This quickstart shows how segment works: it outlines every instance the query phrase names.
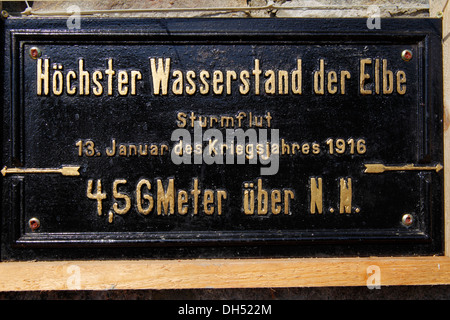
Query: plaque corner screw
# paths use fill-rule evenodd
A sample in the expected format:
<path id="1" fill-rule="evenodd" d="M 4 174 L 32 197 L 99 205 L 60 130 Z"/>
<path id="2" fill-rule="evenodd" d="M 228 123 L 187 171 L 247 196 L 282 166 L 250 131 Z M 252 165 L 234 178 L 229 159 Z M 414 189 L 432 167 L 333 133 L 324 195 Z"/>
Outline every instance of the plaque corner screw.
<path id="1" fill-rule="evenodd" d="M 36 47 L 32 47 L 31 49 L 30 47 L 29 54 L 32 59 L 36 59 L 40 57 L 42 54 L 41 50 L 40 49 Z"/>
<path id="2" fill-rule="evenodd" d="M 9 15 L 8 11 L 4 10 L 1 10 L 1 17 L 4 18 L 8 18 L 9 16 Z"/>
<path id="3" fill-rule="evenodd" d="M 412 215 L 410 214 L 404 214 L 402 218 L 402 224 L 405 226 L 411 226 L 414 220 Z"/>
<path id="4" fill-rule="evenodd" d="M 401 55 L 402 59 L 405 61 L 410 61 L 412 59 L 413 55 L 411 50 L 404 50 Z"/>
<path id="5" fill-rule="evenodd" d="M 436 15 L 437 18 L 443 18 L 444 15 L 442 11 L 438 11 Z"/>
<path id="6" fill-rule="evenodd" d="M 31 218 L 29 221 L 29 226 L 33 232 L 34 231 L 36 230 L 40 227 L 40 223 L 39 219 L 35 218 Z"/>

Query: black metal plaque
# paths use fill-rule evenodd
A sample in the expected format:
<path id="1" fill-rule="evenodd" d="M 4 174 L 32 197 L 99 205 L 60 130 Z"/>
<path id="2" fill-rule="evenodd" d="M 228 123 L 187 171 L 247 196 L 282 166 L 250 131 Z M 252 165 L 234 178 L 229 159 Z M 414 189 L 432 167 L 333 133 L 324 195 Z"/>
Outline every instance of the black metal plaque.
<path id="1" fill-rule="evenodd" d="M 383 19 L 379 29 L 369 29 L 365 19 L 81 19 L 80 29 L 68 29 L 66 19 L 34 19 L 10 18 L 2 22 L 3 47 L 2 94 L 3 103 L 1 256 L 3 260 L 146 258 L 351 256 L 384 255 L 426 255 L 442 253 L 443 187 L 443 158 L 441 21 L 437 19 Z"/>

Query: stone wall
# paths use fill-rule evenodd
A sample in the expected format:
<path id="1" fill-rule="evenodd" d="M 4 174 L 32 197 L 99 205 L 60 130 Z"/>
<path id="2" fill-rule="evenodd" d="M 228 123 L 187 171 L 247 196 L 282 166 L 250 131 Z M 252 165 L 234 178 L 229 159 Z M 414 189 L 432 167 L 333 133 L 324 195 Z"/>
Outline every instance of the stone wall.
<path id="1" fill-rule="evenodd" d="M 165 18 L 170 17 L 271 17 L 365 17 L 378 10 L 381 17 L 424 17 L 429 16 L 429 0 L 275 0 L 217 0 L 213 1 L 207 0 L 151 0 L 133 1 L 113 0 L 103 1 L 96 0 L 92 1 L 35 1 L 32 5 L 32 12 L 39 14 L 52 11 L 65 12 L 67 8 L 76 4 L 82 11 L 101 10 L 102 12 L 95 13 L 96 16 L 147 17 Z M 124 12 L 106 12 L 110 10 L 148 9 L 153 10 L 190 8 L 190 11 Z M 211 10 L 215 8 L 230 8 L 227 10 Z M 212 11 L 201 11 L 201 8 L 208 8 Z M 196 9 L 199 11 L 191 11 Z"/>

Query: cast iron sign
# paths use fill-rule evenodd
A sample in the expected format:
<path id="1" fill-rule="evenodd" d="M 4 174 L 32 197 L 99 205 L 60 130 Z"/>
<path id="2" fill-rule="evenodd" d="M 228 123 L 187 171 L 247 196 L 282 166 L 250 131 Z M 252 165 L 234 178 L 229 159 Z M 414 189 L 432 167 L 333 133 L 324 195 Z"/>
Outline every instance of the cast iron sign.
<path id="1" fill-rule="evenodd" d="M 387 19 L 381 21 L 381 29 L 368 30 L 365 19 L 210 19 L 158 20 L 138 19 L 81 19 L 81 29 L 67 30 L 66 19 L 34 19 L 10 18 L 2 22 L 3 55 L 2 236 L 2 260 L 27 259 L 254 257 L 441 254 L 442 250 L 443 180 L 441 21 L 436 19 Z"/>

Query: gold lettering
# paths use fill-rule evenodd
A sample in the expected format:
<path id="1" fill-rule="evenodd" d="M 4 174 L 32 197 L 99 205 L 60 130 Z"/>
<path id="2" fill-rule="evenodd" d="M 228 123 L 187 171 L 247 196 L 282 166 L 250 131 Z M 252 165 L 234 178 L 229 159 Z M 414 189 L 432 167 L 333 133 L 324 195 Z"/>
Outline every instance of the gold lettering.
<path id="1" fill-rule="evenodd" d="M 185 215 L 188 211 L 188 209 L 186 205 L 185 205 L 188 201 L 188 193 L 184 190 L 180 190 L 178 193 L 177 201 L 178 203 L 178 213 L 182 215 Z"/>
<path id="2" fill-rule="evenodd" d="M 324 80 L 325 82 L 324 73 L 324 60 L 322 59 L 320 59 L 320 67 L 319 71 L 315 71 L 314 74 L 314 91 L 316 94 L 323 95 L 324 93 Z"/>
<path id="3" fill-rule="evenodd" d="M 374 76 L 375 80 L 375 92 L 376 94 L 380 94 L 380 74 L 379 76 L 380 68 L 380 61 L 379 59 L 375 59 L 375 71 Z"/>
<path id="4" fill-rule="evenodd" d="M 44 72 L 42 69 L 42 59 L 38 59 L 37 62 L 37 95 L 42 95 L 42 92 L 44 95 L 48 95 L 49 91 L 49 59 L 45 59 L 44 62 Z"/>
<path id="5" fill-rule="evenodd" d="M 76 79 L 76 73 L 73 71 L 69 71 L 66 76 L 66 80 L 67 94 L 72 95 L 76 94 L 76 87 L 72 87 L 71 80 L 72 79 Z"/>
<path id="6" fill-rule="evenodd" d="M 144 179 L 141 179 L 138 183 L 136 189 L 136 199 L 138 212 L 145 215 L 149 214 L 153 208 L 154 202 L 153 198 L 152 196 L 148 194 L 144 194 L 142 198 L 142 187 L 145 186 L 149 191 L 151 188 L 151 184 L 148 180 Z M 143 199 L 147 200 L 149 204 L 148 204 L 147 208 L 144 209 L 142 205 L 143 205 Z"/>
<path id="7" fill-rule="evenodd" d="M 218 70 L 215 70 L 213 74 L 213 93 L 219 95 L 223 93 L 223 75 L 222 71 Z"/>
<path id="8" fill-rule="evenodd" d="M 400 95 L 404 95 L 406 92 L 406 85 L 402 85 L 405 83 L 406 83 L 406 75 L 404 71 L 398 71 L 397 74 L 397 91 Z"/>
<path id="9" fill-rule="evenodd" d="M 163 144 L 161 144 L 160 149 L 160 155 L 164 155 L 164 152 L 169 150 L 169 147 L 167 145 Z"/>
<path id="10" fill-rule="evenodd" d="M 292 92 L 295 94 L 302 94 L 302 61 L 301 59 L 297 59 L 297 69 L 292 72 L 292 85 L 291 83 L 292 88 Z"/>
<path id="11" fill-rule="evenodd" d="M 222 213 L 222 201 L 223 199 L 227 199 L 227 195 L 226 191 L 222 190 L 218 190 L 217 193 L 217 199 L 218 215 L 221 215 Z"/>
<path id="12" fill-rule="evenodd" d="M 342 71 L 341 72 L 341 93 L 343 96 L 346 92 L 346 87 L 345 80 L 350 78 L 351 77 L 350 72 L 344 70 Z"/>
<path id="13" fill-rule="evenodd" d="M 128 87 L 125 85 L 127 85 L 129 80 L 128 77 L 128 73 L 125 71 L 119 71 L 118 76 L 118 89 L 119 95 L 127 95 L 128 91 Z"/>
<path id="14" fill-rule="evenodd" d="M 290 215 L 290 199 L 294 199 L 295 198 L 294 193 L 292 190 L 284 190 L 284 214 L 288 215 L 289 213 Z"/>
<path id="15" fill-rule="evenodd" d="M 317 181 L 315 178 L 311 178 L 310 181 L 310 189 L 311 195 L 310 208 L 310 212 L 311 214 L 315 214 L 317 207 L 317 212 L 320 214 L 324 213 L 323 212 L 323 205 L 322 198 L 323 200 L 322 183 L 322 178 L 318 178 Z"/>
<path id="16" fill-rule="evenodd" d="M 365 73 L 365 66 L 372 63 L 372 60 L 370 59 L 361 59 L 360 62 L 360 93 L 364 95 L 368 95 L 373 93 L 372 92 L 371 90 L 366 90 L 365 87 L 365 81 L 370 78 L 370 75 Z"/>
<path id="17" fill-rule="evenodd" d="M 186 86 L 186 93 L 189 95 L 193 95 L 196 91 L 196 85 L 194 81 L 191 79 L 195 79 L 196 75 L 194 71 L 190 70 L 186 73 L 186 77 L 188 84 L 189 82 L 190 87 L 188 86 Z"/>
<path id="18" fill-rule="evenodd" d="M 97 70 L 93 72 L 93 82 L 96 86 L 93 90 L 94 95 L 98 95 L 96 96 L 102 95 L 103 91 L 103 87 L 99 81 L 97 80 L 101 80 L 103 79 L 103 75 L 101 71 Z"/>
<path id="19" fill-rule="evenodd" d="M 178 113 L 177 114 L 177 126 L 182 128 L 186 126 L 186 120 L 187 114 L 183 113 L 184 112 L 180 112 Z"/>
<path id="20" fill-rule="evenodd" d="M 212 190 L 206 189 L 204 192 L 204 198 L 203 202 L 204 208 L 204 212 L 208 215 L 212 215 L 214 212 L 214 206 L 208 206 L 214 202 L 214 191 Z"/>
<path id="21" fill-rule="evenodd" d="M 252 73 L 255 77 L 255 94 L 258 95 L 260 94 L 260 76 L 262 72 L 260 69 L 259 64 L 259 59 L 255 59 L 254 62 L 254 68 L 252 71 Z"/>
<path id="22" fill-rule="evenodd" d="M 254 213 L 254 191 L 255 190 L 251 189 L 250 190 L 244 189 L 244 198 L 243 202 L 244 208 L 244 214 L 249 215 L 253 215 Z M 254 184 L 252 183 L 245 183 L 244 186 L 244 188 L 253 188 Z"/>
<path id="23" fill-rule="evenodd" d="M 58 70 L 54 72 L 52 81 L 53 83 L 53 94 L 56 95 L 61 95 L 63 91 L 63 84 L 64 84 L 63 80 L 63 76 L 61 71 Z"/>
<path id="24" fill-rule="evenodd" d="M 176 78 L 172 86 L 172 92 L 177 95 L 179 95 L 183 94 L 183 75 L 181 71 L 179 70 L 175 70 L 173 73 L 173 77 Z"/>
<path id="25" fill-rule="evenodd" d="M 92 193 L 93 185 L 93 180 L 88 180 L 87 192 L 86 194 L 89 199 L 97 200 L 97 211 L 99 216 L 102 215 L 102 200 L 106 199 L 106 193 L 102 193 L 102 186 L 101 181 L 99 178 L 97 181 L 97 189 L 95 194 Z"/>
<path id="26" fill-rule="evenodd" d="M 106 152 L 107 156 L 114 156 L 116 152 L 116 143 L 115 139 L 112 139 L 112 143 L 111 148 L 106 148 Z"/>
<path id="27" fill-rule="evenodd" d="M 137 149 L 136 145 L 130 144 L 128 147 L 128 156 L 135 155 L 137 155 Z"/>
<path id="28" fill-rule="evenodd" d="M 200 79 L 203 85 L 201 86 L 200 87 L 200 93 L 204 95 L 208 94 L 209 92 L 209 83 L 205 80 L 210 78 L 210 74 L 208 71 L 204 70 L 203 69 L 200 73 Z"/>
<path id="29" fill-rule="evenodd" d="M 347 181 L 341 177 L 340 182 L 340 213 L 351 213 L 352 197 L 352 182 L 351 178 L 348 178 Z"/>
<path id="30" fill-rule="evenodd" d="M 126 156 L 127 154 L 127 150 L 125 145 L 121 144 L 120 146 L 119 144 L 119 155 L 122 156 Z"/>
<path id="31" fill-rule="evenodd" d="M 334 94 L 336 93 L 338 89 L 336 83 L 337 85 L 338 80 L 337 77 L 337 73 L 334 71 L 330 71 L 328 74 L 328 81 L 327 85 L 328 91 L 330 94 Z"/>
<path id="32" fill-rule="evenodd" d="M 167 191 L 165 191 L 161 180 L 159 178 L 157 181 L 157 213 L 158 215 L 165 214 L 173 214 L 174 212 L 174 199 L 175 195 L 174 180 L 175 179 L 171 178 L 168 183 Z M 162 208 L 164 208 L 164 213 L 162 213 Z"/>
<path id="33" fill-rule="evenodd" d="M 268 192 L 262 188 L 262 179 L 258 179 L 258 186 L 257 184 L 258 191 L 257 196 L 258 206 L 257 211 L 258 215 L 263 215 L 267 214 L 268 210 Z"/>
<path id="34" fill-rule="evenodd" d="M 125 201 L 125 207 L 120 209 L 116 201 L 113 205 L 114 212 L 118 214 L 126 214 L 129 210 L 131 207 L 131 201 L 130 197 L 125 194 L 119 193 L 117 189 L 119 184 L 126 184 L 128 180 L 122 179 L 118 179 L 113 182 L 113 195 L 115 199 L 124 199 Z"/>
<path id="35" fill-rule="evenodd" d="M 166 58 L 164 64 L 162 58 L 158 58 L 158 67 L 156 67 L 156 61 L 154 58 L 150 58 L 151 70 L 152 74 L 153 86 L 153 91 L 155 95 L 160 95 L 160 91 L 162 95 L 167 95 L 168 91 L 168 84 L 170 68 L 171 60 L 170 58 Z"/>
<path id="36" fill-rule="evenodd" d="M 113 61 L 114 60 L 110 59 L 108 61 L 108 69 L 105 70 L 105 74 L 109 75 L 108 76 L 108 94 L 110 97 L 113 93 L 113 76 L 115 75 L 115 71 L 113 69 Z"/>
<path id="37" fill-rule="evenodd" d="M 226 93 L 227 95 L 231 95 L 231 81 L 237 79 L 237 75 L 235 71 L 226 70 Z"/>
<path id="38" fill-rule="evenodd" d="M 270 127 L 271 127 L 271 120 L 272 118 L 270 112 L 267 112 L 267 116 L 266 114 L 265 118 L 267 121 L 267 126 Z"/>
<path id="39" fill-rule="evenodd" d="M 142 75 L 140 71 L 132 70 L 131 73 L 131 95 L 136 95 L 136 80 L 140 80 L 142 79 Z"/>
<path id="40" fill-rule="evenodd" d="M 392 93 L 394 88 L 393 79 L 393 72 L 387 69 L 387 60 L 385 59 L 383 59 L 383 94 L 390 94 Z"/>
<path id="41" fill-rule="evenodd" d="M 268 94 L 275 94 L 275 84 L 276 86 L 275 72 L 272 70 L 267 70 L 265 73 L 265 77 L 269 77 L 268 78 L 265 83 L 265 92 Z"/>
<path id="42" fill-rule="evenodd" d="M 316 143 L 313 143 L 312 147 L 313 151 L 313 154 L 319 154 L 320 152 L 320 145 Z"/>
<path id="43" fill-rule="evenodd" d="M 231 121 L 231 127 L 235 126 L 234 125 L 234 118 L 232 117 L 222 116 L 221 119 L 221 127 L 224 127 L 224 121 L 226 120 L 226 124 L 225 126 L 228 127 L 229 127 L 229 121 Z"/>
<path id="44" fill-rule="evenodd" d="M 141 143 L 139 146 L 139 155 L 144 156 L 146 156 L 148 153 L 148 145 L 146 144 L 143 146 Z"/>
<path id="45" fill-rule="evenodd" d="M 281 191 L 279 190 L 272 190 L 271 195 L 271 212 L 276 215 L 280 213 L 281 211 L 281 205 L 278 204 L 281 203 Z"/>
<path id="46" fill-rule="evenodd" d="M 302 153 L 305 154 L 309 154 L 310 150 L 310 145 L 308 143 L 304 143 L 302 146 Z"/>
<path id="47" fill-rule="evenodd" d="M 282 155 L 286 154 L 290 154 L 290 148 L 289 144 L 286 144 L 284 139 L 282 139 L 281 142 L 282 142 L 281 147 L 282 151 Z"/>
<path id="48" fill-rule="evenodd" d="M 84 61 L 85 60 L 81 59 L 79 61 L 79 91 L 80 95 L 89 95 L 90 91 L 90 85 L 89 76 L 89 72 L 84 70 Z"/>
<path id="49" fill-rule="evenodd" d="M 240 79 L 242 83 L 242 84 L 239 88 L 240 93 L 243 95 L 248 94 L 249 90 L 250 90 L 249 81 L 250 74 L 247 70 L 243 70 L 240 74 Z"/>
<path id="50" fill-rule="evenodd" d="M 155 156 L 158 155 L 158 146 L 156 145 L 151 145 L 150 149 L 150 153 L 153 157 L 154 154 Z"/>
<path id="51" fill-rule="evenodd" d="M 288 72 L 285 70 L 279 70 L 278 73 L 278 93 L 281 94 L 288 94 L 289 89 L 288 80 Z"/>

